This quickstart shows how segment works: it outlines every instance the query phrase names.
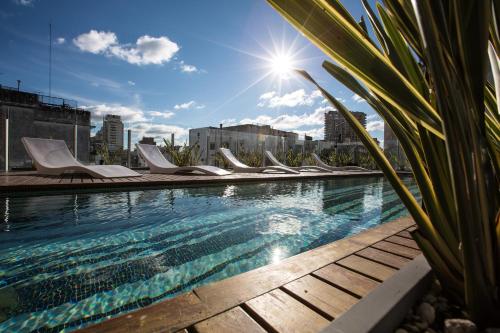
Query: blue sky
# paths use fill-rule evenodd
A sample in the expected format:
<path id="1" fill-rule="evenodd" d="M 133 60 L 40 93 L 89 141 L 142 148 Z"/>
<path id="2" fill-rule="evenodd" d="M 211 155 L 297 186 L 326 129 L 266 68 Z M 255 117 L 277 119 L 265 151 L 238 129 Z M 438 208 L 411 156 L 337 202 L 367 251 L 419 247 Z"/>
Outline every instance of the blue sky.
<path id="1" fill-rule="evenodd" d="M 295 30 L 263 0 L 164 1 L 82 0 L 2 0 L 0 4 L 0 36 L 3 46 L 0 56 L 0 83 L 13 87 L 20 78 L 22 89 L 48 94 L 49 21 L 52 23 L 53 50 L 52 61 L 52 95 L 75 100 L 93 113 L 93 123 L 99 128 L 104 114 L 120 114 L 124 120 L 126 127 L 133 129 L 133 142 L 144 136 L 169 137 L 173 131 L 181 141 L 187 139 L 188 128 L 246 123 L 266 123 L 278 128 L 323 138 L 323 112 L 328 106 L 309 84 L 295 77 L 280 77 L 272 72 L 268 59 L 277 54 L 286 53 L 294 55 L 294 66 L 305 69 L 352 110 L 368 113 L 368 127 L 373 136 L 383 140 L 382 123 L 366 103 L 355 96 L 332 78 L 321 67 L 321 63 L 326 57 Z M 363 14 L 360 1 L 343 1 L 348 10 L 356 17 Z"/>

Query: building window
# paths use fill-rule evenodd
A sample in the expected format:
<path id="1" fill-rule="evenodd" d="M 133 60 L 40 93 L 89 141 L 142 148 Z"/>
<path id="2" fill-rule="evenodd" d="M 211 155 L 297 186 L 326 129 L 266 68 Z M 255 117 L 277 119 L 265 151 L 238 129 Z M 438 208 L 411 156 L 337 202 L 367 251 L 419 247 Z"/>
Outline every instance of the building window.
<path id="1" fill-rule="evenodd" d="M 209 149 L 211 150 L 215 150 L 215 143 L 210 143 L 210 145 Z"/>

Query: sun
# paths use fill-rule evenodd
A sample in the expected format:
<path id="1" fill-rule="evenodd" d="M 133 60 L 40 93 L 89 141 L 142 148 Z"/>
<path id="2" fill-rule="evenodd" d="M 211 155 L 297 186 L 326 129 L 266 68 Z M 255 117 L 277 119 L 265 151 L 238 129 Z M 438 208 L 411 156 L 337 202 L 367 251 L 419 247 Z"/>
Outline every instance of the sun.
<path id="1" fill-rule="evenodd" d="M 290 78 L 293 72 L 295 62 L 292 56 L 284 53 L 279 53 L 271 56 L 268 61 L 271 72 L 279 78 L 282 79 L 286 79 Z"/>

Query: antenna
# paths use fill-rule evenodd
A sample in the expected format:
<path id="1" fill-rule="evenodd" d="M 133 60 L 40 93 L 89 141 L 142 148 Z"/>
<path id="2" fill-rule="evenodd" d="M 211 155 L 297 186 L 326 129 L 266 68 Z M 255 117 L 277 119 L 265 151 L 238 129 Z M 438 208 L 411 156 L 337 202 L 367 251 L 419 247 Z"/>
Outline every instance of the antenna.
<path id="1" fill-rule="evenodd" d="M 52 31 L 51 22 L 49 22 L 49 99 L 51 96 L 51 79 L 52 61 Z"/>

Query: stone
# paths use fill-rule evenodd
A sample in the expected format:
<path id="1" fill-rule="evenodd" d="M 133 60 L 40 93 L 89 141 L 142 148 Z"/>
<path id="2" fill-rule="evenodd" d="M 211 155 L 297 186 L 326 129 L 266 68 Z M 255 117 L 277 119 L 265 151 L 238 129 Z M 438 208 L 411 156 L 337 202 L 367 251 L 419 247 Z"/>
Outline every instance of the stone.
<path id="1" fill-rule="evenodd" d="M 477 333 L 478 331 L 477 327 L 472 321 L 465 319 L 446 319 L 444 323 L 444 333 Z"/>
<path id="2" fill-rule="evenodd" d="M 408 332 L 413 333 L 419 333 L 420 331 L 420 329 L 416 326 L 412 324 L 407 323 L 403 325 L 403 328 L 407 330 Z"/>
<path id="3" fill-rule="evenodd" d="M 433 306 L 426 302 L 422 302 L 418 307 L 416 312 L 418 316 L 422 318 L 423 321 L 428 322 L 426 323 L 430 325 L 435 321 L 436 315 L 435 310 Z"/>
<path id="4" fill-rule="evenodd" d="M 435 330 L 431 328 L 427 328 L 424 332 L 425 333 L 436 333 L 436 331 Z"/>
<path id="5" fill-rule="evenodd" d="M 500 333 L 500 328 L 487 328 L 485 331 L 485 333 Z"/>
<path id="6" fill-rule="evenodd" d="M 408 333 L 408 331 L 402 328 L 398 328 L 394 333 Z"/>
<path id="7" fill-rule="evenodd" d="M 419 328 L 419 329 L 423 331 L 424 330 L 428 328 L 429 324 L 425 321 L 418 321 L 414 323 L 415 326 Z"/>
<path id="8" fill-rule="evenodd" d="M 432 305 L 432 304 L 436 303 L 437 299 L 434 295 L 430 294 L 428 294 L 423 297 L 423 301 L 428 303 Z"/>

